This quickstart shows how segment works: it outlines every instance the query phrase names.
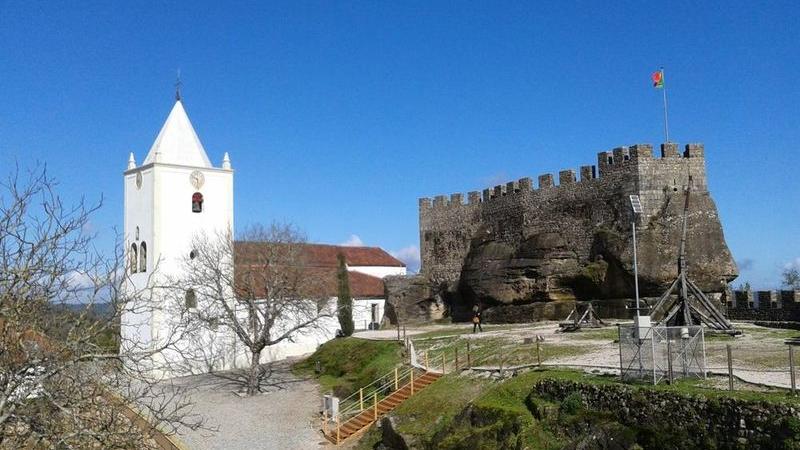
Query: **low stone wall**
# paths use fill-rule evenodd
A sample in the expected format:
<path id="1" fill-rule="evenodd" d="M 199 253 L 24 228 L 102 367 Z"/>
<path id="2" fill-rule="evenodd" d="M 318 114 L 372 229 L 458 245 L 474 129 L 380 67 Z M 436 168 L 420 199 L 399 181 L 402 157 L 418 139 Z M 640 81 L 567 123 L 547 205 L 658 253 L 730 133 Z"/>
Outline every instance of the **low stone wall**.
<path id="1" fill-rule="evenodd" d="M 788 422 L 800 423 L 800 411 L 794 406 L 787 404 L 745 400 L 730 397 L 708 398 L 703 396 L 683 394 L 677 392 L 638 388 L 622 385 L 601 385 L 562 380 L 548 379 L 537 382 L 530 396 L 560 401 L 574 393 L 579 393 L 585 406 L 613 414 L 620 423 L 636 427 L 652 427 L 666 431 L 675 430 L 701 447 L 713 441 L 721 448 L 770 448 L 791 430 Z"/>
<path id="2" fill-rule="evenodd" d="M 731 320 L 785 322 L 800 322 L 800 291 L 795 290 L 783 291 L 735 291 L 729 297 L 731 301 L 727 303 L 727 317 Z"/>

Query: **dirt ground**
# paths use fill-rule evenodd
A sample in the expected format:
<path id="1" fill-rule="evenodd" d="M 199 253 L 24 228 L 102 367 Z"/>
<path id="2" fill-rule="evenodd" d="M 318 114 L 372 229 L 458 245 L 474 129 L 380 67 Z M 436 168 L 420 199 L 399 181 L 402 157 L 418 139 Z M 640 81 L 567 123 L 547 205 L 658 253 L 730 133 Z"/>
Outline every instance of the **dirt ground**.
<path id="1" fill-rule="evenodd" d="M 499 325 L 485 324 L 484 332 L 473 334 L 471 324 L 433 325 L 406 329 L 406 335 L 411 337 L 419 354 L 423 356 L 426 350 L 432 355 L 446 354 L 446 368 L 451 371 L 455 366 L 455 357 L 458 350 L 461 366 L 466 362 L 466 343 L 469 342 L 473 366 L 502 366 L 506 367 L 537 363 L 537 338 L 539 357 L 544 365 L 552 365 L 602 369 L 606 371 L 619 369 L 620 357 L 616 321 L 608 321 L 608 326 L 597 329 L 585 329 L 571 333 L 560 333 L 557 322 L 540 322 L 529 324 Z M 800 336 L 800 331 L 767 328 L 745 323 L 734 323 L 735 327 L 744 332 L 738 336 L 705 334 L 706 367 L 711 373 L 727 374 L 727 346 L 731 345 L 734 374 L 749 383 L 780 387 L 790 387 L 789 348 L 784 342 L 787 338 Z M 359 333 L 357 337 L 372 339 L 397 339 L 397 330 L 381 330 Z M 434 367 L 442 365 L 437 356 L 429 363 Z"/>

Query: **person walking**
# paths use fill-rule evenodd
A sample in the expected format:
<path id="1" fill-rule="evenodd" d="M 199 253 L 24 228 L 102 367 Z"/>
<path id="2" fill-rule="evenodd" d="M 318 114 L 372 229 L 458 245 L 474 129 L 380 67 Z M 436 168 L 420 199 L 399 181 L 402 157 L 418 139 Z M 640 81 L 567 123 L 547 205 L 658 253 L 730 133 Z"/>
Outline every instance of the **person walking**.
<path id="1" fill-rule="evenodd" d="M 482 333 L 481 316 L 482 312 L 480 307 L 476 304 L 473 308 L 473 316 L 472 320 L 473 324 L 473 334 L 477 330 Z"/>

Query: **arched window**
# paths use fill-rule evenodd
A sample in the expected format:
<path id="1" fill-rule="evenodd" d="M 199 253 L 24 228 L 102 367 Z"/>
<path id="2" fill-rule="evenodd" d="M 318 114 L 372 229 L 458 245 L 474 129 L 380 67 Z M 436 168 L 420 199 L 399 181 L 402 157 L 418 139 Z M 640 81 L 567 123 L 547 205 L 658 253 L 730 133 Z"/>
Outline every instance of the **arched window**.
<path id="1" fill-rule="evenodd" d="M 196 308 L 197 306 L 197 302 L 196 295 L 194 290 L 190 288 L 186 291 L 185 296 L 185 304 L 186 308 Z"/>
<path id="2" fill-rule="evenodd" d="M 140 272 L 146 272 L 147 270 L 147 247 L 145 242 L 143 241 L 140 245 L 140 253 L 139 258 L 140 256 L 139 268 Z"/>
<path id="3" fill-rule="evenodd" d="M 139 229 L 138 225 L 135 229 L 135 240 L 138 241 L 139 241 Z"/>
<path id="4" fill-rule="evenodd" d="M 194 213 L 198 213 L 202 212 L 203 208 L 203 196 L 200 192 L 195 192 L 192 196 L 192 212 Z"/>
<path id="5" fill-rule="evenodd" d="M 129 259 L 130 273 L 133 274 L 137 272 L 137 266 L 138 256 L 137 247 L 135 243 L 131 246 L 129 257 Z"/>

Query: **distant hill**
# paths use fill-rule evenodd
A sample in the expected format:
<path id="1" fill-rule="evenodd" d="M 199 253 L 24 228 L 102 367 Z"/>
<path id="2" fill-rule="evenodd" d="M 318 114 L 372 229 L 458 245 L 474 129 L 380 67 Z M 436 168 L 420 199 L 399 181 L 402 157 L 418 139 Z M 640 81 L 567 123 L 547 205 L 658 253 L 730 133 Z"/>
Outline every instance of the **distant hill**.
<path id="1" fill-rule="evenodd" d="M 111 303 L 96 303 L 89 306 L 91 313 L 100 318 L 109 318 L 113 316 L 113 309 Z M 82 312 L 87 308 L 87 304 L 63 304 L 55 306 L 55 308 L 65 308 L 73 312 L 78 313 Z"/>

